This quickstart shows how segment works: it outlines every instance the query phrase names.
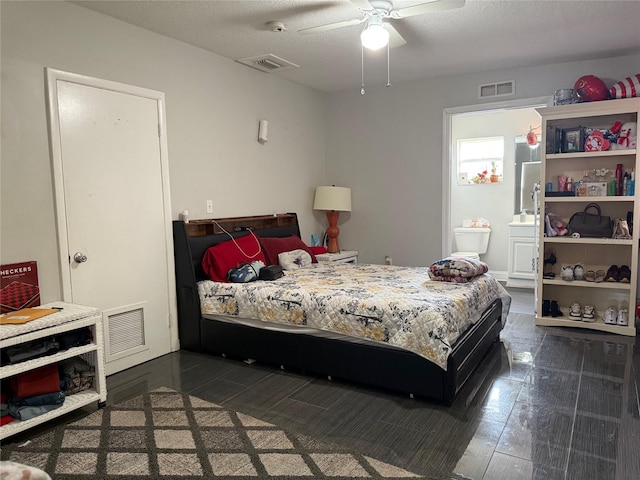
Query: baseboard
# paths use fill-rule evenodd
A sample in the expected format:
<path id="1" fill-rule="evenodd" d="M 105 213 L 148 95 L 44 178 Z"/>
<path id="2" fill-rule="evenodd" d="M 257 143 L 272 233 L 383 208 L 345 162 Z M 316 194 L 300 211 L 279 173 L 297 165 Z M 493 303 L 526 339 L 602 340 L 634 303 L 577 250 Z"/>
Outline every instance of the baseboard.
<path id="1" fill-rule="evenodd" d="M 493 277 L 500 282 L 505 283 L 507 283 L 509 279 L 506 271 L 498 271 L 492 270 L 490 269 L 488 273 Z"/>
<path id="2" fill-rule="evenodd" d="M 531 289 L 535 288 L 535 280 L 520 279 L 508 278 L 506 282 L 506 286 L 508 287 L 519 288 L 527 288 Z"/>

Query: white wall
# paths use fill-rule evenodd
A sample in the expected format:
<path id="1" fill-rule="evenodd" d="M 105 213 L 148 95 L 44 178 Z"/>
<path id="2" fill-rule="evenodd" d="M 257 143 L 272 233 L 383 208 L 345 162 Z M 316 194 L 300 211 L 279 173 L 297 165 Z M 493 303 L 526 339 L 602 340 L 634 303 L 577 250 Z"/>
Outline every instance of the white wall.
<path id="1" fill-rule="evenodd" d="M 323 183 L 325 176 L 325 147 L 323 94 L 287 81 L 274 74 L 266 74 L 197 48 L 150 32 L 71 4 L 62 2 L 1 2 L 1 80 L 2 108 L 0 261 L 4 263 L 37 260 L 43 302 L 58 300 L 61 294 L 45 101 L 45 66 L 148 88 L 165 92 L 173 219 L 182 209 L 189 209 L 192 218 L 220 217 L 296 211 L 300 218 L 303 238 L 308 239 L 311 232 L 322 231 L 312 211 L 314 187 Z M 263 146 L 256 141 L 259 119 L 269 119 L 269 142 Z M 206 198 L 214 201 L 214 215 L 204 214 Z"/>
<path id="2" fill-rule="evenodd" d="M 571 88 L 579 77 L 586 74 L 598 75 L 610 83 L 635 73 L 640 69 L 640 55 L 628 56 L 425 80 L 395 85 L 389 88 L 368 86 L 363 96 L 356 78 L 352 90 L 328 94 L 326 101 L 326 138 L 327 182 L 352 187 L 352 211 L 349 217 L 341 217 L 340 246 L 360 251 L 359 261 L 382 263 L 386 254 L 392 256 L 396 265 L 427 265 L 442 256 L 443 184 L 442 172 L 443 132 L 443 109 L 485 103 L 477 99 L 478 85 L 493 82 L 516 80 L 516 94 L 512 99 L 529 99 L 551 95 L 558 88 Z"/>

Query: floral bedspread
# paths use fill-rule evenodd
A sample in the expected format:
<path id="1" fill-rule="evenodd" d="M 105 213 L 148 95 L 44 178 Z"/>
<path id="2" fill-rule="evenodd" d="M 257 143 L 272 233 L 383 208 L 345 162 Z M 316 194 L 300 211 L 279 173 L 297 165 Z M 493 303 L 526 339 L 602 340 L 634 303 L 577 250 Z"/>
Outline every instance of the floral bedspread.
<path id="1" fill-rule="evenodd" d="M 429 280 L 429 267 L 408 267 L 366 264 L 318 263 L 306 268 L 285 271 L 285 276 L 274 281 L 257 281 L 239 284 L 203 281 L 198 284 L 202 313 L 235 316 L 285 324 L 302 325 L 384 343 L 409 350 L 426 358 L 446 369 L 447 359 L 457 338 L 471 325 L 479 320 L 483 312 L 498 296 L 503 302 L 503 325 L 510 306 L 511 298 L 502 285 L 488 274 L 479 276 L 467 283 L 448 283 Z"/>

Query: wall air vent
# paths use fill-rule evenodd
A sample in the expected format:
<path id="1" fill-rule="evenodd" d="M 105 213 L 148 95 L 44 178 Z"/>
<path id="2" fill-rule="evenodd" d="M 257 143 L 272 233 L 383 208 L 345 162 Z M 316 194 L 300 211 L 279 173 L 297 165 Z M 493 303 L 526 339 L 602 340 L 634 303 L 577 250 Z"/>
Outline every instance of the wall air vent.
<path id="1" fill-rule="evenodd" d="M 299 68 L 299 66 L 291 62 L 287 61 L 272 54 L 267 54 L 254 57 L 236 60 L 238 62 L 244 64 L 261 71 L 269 73 L 292 69 Z"/>
<path id="2" fill-rule="evenodd" d="M 515 81 L 502 81 L 504 82 L 499 82 L 481 85 L 479 87 L 478 94 L 478 98 L 481 99 L 493 97 L 498 97 L 511 96 L 515 95 Z"/>

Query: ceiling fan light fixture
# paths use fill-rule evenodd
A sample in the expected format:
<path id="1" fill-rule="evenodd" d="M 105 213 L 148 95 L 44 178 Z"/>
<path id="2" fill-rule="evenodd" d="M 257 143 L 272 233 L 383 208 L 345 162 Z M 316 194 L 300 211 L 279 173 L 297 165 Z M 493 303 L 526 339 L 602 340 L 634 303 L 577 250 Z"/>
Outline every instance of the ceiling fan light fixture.
<path id="1" fill-rule="evenodd" d="M 361 38 L 362 46 L 370 50 L 378 50 L 386 46 L 389 41 L 389 32 L 384 27 L 382 23 L 371 23 L 365 28 L 361 34 Z"/>

